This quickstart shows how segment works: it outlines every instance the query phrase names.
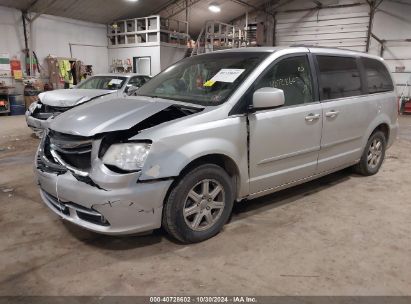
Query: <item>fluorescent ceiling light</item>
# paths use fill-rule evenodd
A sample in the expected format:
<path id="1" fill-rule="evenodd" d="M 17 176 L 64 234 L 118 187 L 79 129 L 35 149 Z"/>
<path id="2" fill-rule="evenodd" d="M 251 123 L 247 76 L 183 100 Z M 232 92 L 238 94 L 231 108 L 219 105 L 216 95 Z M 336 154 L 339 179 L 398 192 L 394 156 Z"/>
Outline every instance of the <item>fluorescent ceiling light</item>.
<path id="1" fill-rule="evenodd" d="M 128 2 L 138 2 L 140 0 L 125 0 Z"/>
<path id="2" fill-rule="evenodd" d="M 211 12 L 215 13 L 219 13 L 221 10 L 220 6 L 219 5 L 212 3 L 214 4 L 210 4 L 208 8 Z"/>

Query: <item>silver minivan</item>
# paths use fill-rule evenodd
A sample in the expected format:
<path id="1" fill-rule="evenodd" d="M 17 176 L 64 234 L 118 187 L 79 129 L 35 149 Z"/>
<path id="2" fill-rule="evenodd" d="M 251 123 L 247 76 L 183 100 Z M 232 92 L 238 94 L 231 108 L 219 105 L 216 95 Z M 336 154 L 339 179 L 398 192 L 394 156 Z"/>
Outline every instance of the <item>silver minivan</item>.
<path id="1" fill-rule="evenodd" d="M 90 102 L 63 113 L 51 122 L 36 155 L 35 166 L 41 196 L 47 206 L 65 220 L 95 232 L 114 235 L 142 232 L 162 227 L 176 239 L 188 243 L 203 241 L 217 234 L 229 219 L 234 202 L 261 196 L 311 180 L 350 166 L 363 176 L 377 173 L 384 159 L 386 149 L 390 147 L 397 135 L 398 127 L 396 94 L 391 76 L 381 58 L 358 52 L 321 48 L 290 47 L 286 48 L 251 48 L 222 51 L 187 58 L 171 66 L 140 88 L 137 97 L 123 99 L 118 102 Z"/>

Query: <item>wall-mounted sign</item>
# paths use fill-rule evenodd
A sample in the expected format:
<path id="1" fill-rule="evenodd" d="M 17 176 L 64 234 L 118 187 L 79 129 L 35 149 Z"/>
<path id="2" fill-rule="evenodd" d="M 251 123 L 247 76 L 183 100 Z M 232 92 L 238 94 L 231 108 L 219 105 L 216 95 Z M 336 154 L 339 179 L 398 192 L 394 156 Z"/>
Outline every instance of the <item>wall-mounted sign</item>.
<path id="1" fill-rule="evenodd" d="M 1 53 L 0 56 L 0 70 L 3 71 L 9 71 L 11 70 L 10 63 L 10 58 L 8 53 Z"/>

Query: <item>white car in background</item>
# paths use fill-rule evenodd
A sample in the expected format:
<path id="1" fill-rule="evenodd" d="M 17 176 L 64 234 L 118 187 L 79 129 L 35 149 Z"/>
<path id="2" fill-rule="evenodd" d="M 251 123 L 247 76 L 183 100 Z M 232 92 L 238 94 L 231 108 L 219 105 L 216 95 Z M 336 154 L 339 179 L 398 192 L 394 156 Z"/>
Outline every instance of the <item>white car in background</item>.
<path id="1" fill-rule="evenodd" d="M 134 94 L 138 88 L 151 79 L 152 76 L 132 74 L 101 74 L 90 77 L 71 89 L 64 89 L 44 92 L 39 94 L 38 101 L 31 104 L 25 114 L 27 125 L 39 136 L 47 124 L 48 119 L 52 118 L 74 107 L 107 95 L 111 97 L 122 97 Z"/>

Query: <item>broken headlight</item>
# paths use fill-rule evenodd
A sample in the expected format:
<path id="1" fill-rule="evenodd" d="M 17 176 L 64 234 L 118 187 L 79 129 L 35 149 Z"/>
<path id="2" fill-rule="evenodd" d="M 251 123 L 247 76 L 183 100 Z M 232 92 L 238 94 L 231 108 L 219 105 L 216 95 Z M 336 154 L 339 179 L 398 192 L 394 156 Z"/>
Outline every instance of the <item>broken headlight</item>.
<path id="1" fill-rule="evenodd" d="M 142 168 L 150 150 L 151 144 L 143 143 L 124 143 L 120 144 L 114 144 L 110 146 L 104 155 L 102 160 L 104 164 L 114 166 L 120 169 L 127 171 L 137 171 Z"/>
<path id="2" fill-rule="evenodd" d="M 38 106 L 38 101 L 35 101 L 31 103 L 29 107 L 29 112 L 32 113 L 33 113 Z"/>

